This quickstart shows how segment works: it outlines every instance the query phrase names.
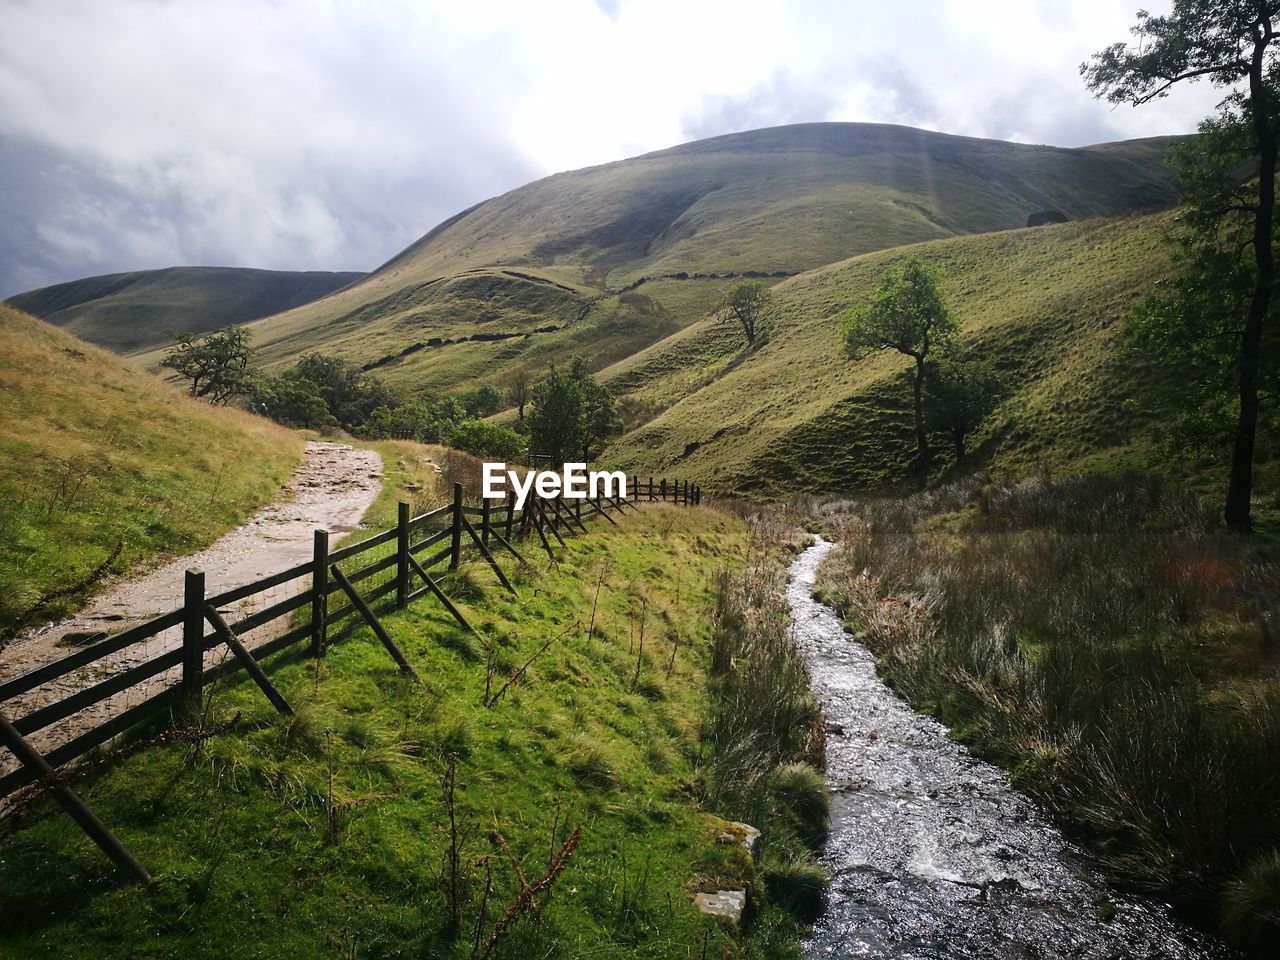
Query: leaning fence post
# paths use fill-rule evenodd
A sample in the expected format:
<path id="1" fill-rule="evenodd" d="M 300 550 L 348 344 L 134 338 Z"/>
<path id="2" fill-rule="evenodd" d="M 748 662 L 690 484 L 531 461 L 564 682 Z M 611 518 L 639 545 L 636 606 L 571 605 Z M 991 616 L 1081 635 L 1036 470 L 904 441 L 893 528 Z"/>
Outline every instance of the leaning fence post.
<path id="1" fill-rule="evenodd" d="M 312 631 L 311 652 L 313 657 L 320 658 L 324 656 L 327 639 L 327 612 L 329 531 L 317 528 L 314 532 L 313 547 L 312 592 L 311 609 L 311 627 Z"/>
<path id="2" fill-rule="evenodd" d="M 182 688 L 184 696 L 194 703 L 198 703 L 201 693 L 203 675 L 204 635 L 205 577 L 202 570 L 188 569 L 185 575 L 182 656 Z"/>
<path id="3" fill-rule="evenodd" d="M 463 488 L 461 483 L 454 483 L 452 532 L 451 541 L 451 555 L 449 569 L 456 570 L 459 564 L 461 549 L 463 497 Z"/>
<path id="4" fill-rule="evenodd" d="M 0 740 L 18 760 L 42 777 L 51 778 L 53 796 L 59 804 L 115 863 L 143 884 L 150 883 L 151 878 L 146 870 L 111 832 L 85 805 L 78 795 L 69 787 L 57 780 L 55 771 L 43 756 L 23 738 L 20 734 L 4 717 L 0 715 Z"/>

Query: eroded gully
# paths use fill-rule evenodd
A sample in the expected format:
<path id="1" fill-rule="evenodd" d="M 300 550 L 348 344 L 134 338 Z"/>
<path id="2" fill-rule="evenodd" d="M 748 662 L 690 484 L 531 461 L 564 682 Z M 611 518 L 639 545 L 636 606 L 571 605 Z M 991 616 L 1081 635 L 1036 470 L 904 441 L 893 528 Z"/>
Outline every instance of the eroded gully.
<path id="1" fill-rule="evenodd" d="M 832 795 L 831 833 L 821 860 L 832 876 L 827 908 L 805 950 L 811 958 L 887 957 L 935 960 L 959 958 L 1125 958 L 1224 958 L 1232 955 L 1171 916 L 1166 907 L 1121 896 L 1113 891 L 1026 797 L 1014 790 L 1003 771 L 977 759 L 948 737 L 942 724 L 916 713 L 877 679 L 873 656 L 845 633 L 833 610 L 811 599 L 818 565 L 834 545 L 820 539 L 791 564 L 788 598 L 796 641 L 807 660 L 828 727 L 827 776 Z"/>

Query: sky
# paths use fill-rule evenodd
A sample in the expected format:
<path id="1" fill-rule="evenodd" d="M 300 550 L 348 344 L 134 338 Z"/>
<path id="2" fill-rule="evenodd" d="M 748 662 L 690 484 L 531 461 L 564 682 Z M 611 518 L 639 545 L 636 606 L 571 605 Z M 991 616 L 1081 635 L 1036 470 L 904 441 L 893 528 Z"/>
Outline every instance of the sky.
<path id="1" fill-rule="evenodd" d="M 0 0 L 0 295 L 108 272 L 191 264 L 325 270 L 373 270 L 445 217 L 549 173 L 620 159 L 703 137 L 772 125 L 813 121 L 891 122 L 958 134 L 1067 146 L 1193 130 L 1222 94 L 1203 82 L 1140 109 L 1097 102 L 1083 87 L 1077 68 L 1094 50 L 1127 38 L 1136 8 L 1168 9 L 1160 0 L 982 0 L 917 0 L 911 4 L 849 0 L 509 0 L 366 0 Z"/>

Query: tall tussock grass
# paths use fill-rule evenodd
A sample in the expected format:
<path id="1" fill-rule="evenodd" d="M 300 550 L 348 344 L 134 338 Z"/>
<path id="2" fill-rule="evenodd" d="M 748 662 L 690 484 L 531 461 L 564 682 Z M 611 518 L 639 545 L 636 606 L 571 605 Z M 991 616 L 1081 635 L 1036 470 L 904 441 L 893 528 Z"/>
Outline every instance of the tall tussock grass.
<path id="1" fill-rule="evenodd" d="M 1238 943 L 1263 952 L 1280 947 L 1275 859 L 1280 853 L 1280 652 L 1274 639 L 1280 618 L 1280 568 L 1247 543 L 1224 533 L 1196 500 L 1142 475 L 996 485 L 977 477 L 905 500 L 831 503 L 822 508 L 840 543 L 819 573 L 824 592 L 838 604 L 858 636 L 875 652 L 887 679 L 911 700 L 933 712 L 982 753 L 1013 768 L 1017 783 L 1046 800 L 1089 840 L 1118 878 L 1198 910 L 1211 909 Z"/>
<path id="2" fill-rule="evenodd" d="M 717 583 L 716 629 L 712 649 L 712 697 L 706 732 L 712 754 L 704 770 L 707 800 L 716 811 L 763 826 L 767 824 L 813 846 L 819 845 L 826 830 L 827 793 L 820 770 L 824 765 L 824 735 L 818 703 L 809 687 L 809 672 L 788 631 L 789 618 L 785 595 L 785 571 L 778 559 L 761 555 L 741 569 L 719 572 Z"/>

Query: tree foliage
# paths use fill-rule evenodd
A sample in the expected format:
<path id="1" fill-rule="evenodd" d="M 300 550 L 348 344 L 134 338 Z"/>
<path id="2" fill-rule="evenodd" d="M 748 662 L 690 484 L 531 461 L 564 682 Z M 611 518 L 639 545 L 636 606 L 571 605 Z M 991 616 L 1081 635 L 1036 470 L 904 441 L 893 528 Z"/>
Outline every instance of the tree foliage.
<path id="1" fill-rule="evenodd" d="M 508 387 L 507 396 L 508 402 L 517 408 L 518 418 L 523 422 L 525 415 L 525 409 L 531 398 L 531 387 L 528 375 L 524 370 L 518 370 L 512 377 Z"/>
<path id="2" fill-rule="evenodd" d="M 762 326 L 772 313 L 772 291 L 764 281 L 752 279 L 735 282 L 724 296 L 712 310 L 712 315 L 720 317 L 723 322 L 738 326 L 742 331 L 749 347 L 754 346 L 761 332 Z"/>
<path id="3" fill-rule="evenodd" d="M 1179 241 L 1186 274 L 1171 284 L 1168 304 L 1147 304 L 1136 319 L 1130 344 L 1177 368 L 1188 367 L 1198 373 L 1197 391 L 1210 400 L 1209 419 L 1200 421 L 1204 437 L 1212 435 L 1213 410 L 1234 420 L 1229 439 L 1231 463 L 1223 517 L 1231 528 L 1246 532 L 1250 524 L 1254 452 L 1268 394 L 1265 350 L 1275 282 L 1275 189 L 1277 155 L 1280 150 L 1280 64 L 1273 21 L 1280 15 L 1280 3 L 1269 0 L 1175 0 L 1170 14 L 1138 13 L 1135 47 L 1118 42 L 1102 50 L 1080 68 L 1087 86 L 1098 96 L 1116 103 L 1142 104 L 1166 95 L 1178 83 L 1202 79 L 1229 89 L 1216 114 L 1201 125 L 1201 136 L 1183 160 L 1188 215 Z M 1228 392 L 1219 373 L 1232 370 Z M 1240 176 L 1243 167 L 1251 168 L 1250 176 Z"/>
<path id="4" fill-rule="evenodd" d="M 582 384 L 569 373 L 552 364 L 549 374 L 533 388 L 528 420 L 531 440 L 536 453 L 550 456 L 554 462 L 573 462 L 582 448 L 583 438 L 581 417 L 583 406 Z"/>
<path id="5" fill-rule="evenodd" d="M 201 337 L 190 334 L 175 336 L 175 343 L 161 360 L 161 366 L 172 369 L 182 378 L 190 381 L 189 392 L 193 396 L 207 399 L 216 404 L 224 404 L 234 397 L 247 393 L 250 386 L 250 365 L 252 357 L 249 334 L 242 327 L 230 326 Z"/>
<path id="6" fill-rule="evenodd" d="M 502 401 L 502 396 L 499 390 L 491 385 L 485 385 L 463 392 L 460 397 L 461 403 L 469 417 L 481 418 L 493 415 L 501 409 Z"/>
<path id="7" fill-rule="evenodd" d="M 848 310 L 841 320 L 846 353 L 856 360 L 871 352 L 890 349 L 915 360 L 911 376 L 916 444 L 915 466 L 922 471 L 928 470 L 930 453 L 924 403 L 929 377 L 928 362 L 931 350 L 951 336 L 956 328 L 938 290 L 939 274 L 937 268 L 912 255 L 884 272 L 865 306 Z"/>
<path id="8" fill-rule="evenodd" d="M 607 440 L 621 432 L 622 427 L 613 394 L 590 373 L 584 358 L 576 357 L 567 372 L 553 365 L 548 374 L 532 391 L 532 404 L 528 419 L 530 436 L 536 453 L 548 455 L 557 462 L 589 461 Z"/>
<path id="9" fill-rule="evenodd" d="M 928 364 L 928 388 L 925 399 L 925 413 L 929 429 L 944 432 L 950 438 L 957 464 L 965 458 L 967 440 L 991 413 L 1003 394 L 1004 382 L 993 366 L 985 360 L 950 349 Z"/>

